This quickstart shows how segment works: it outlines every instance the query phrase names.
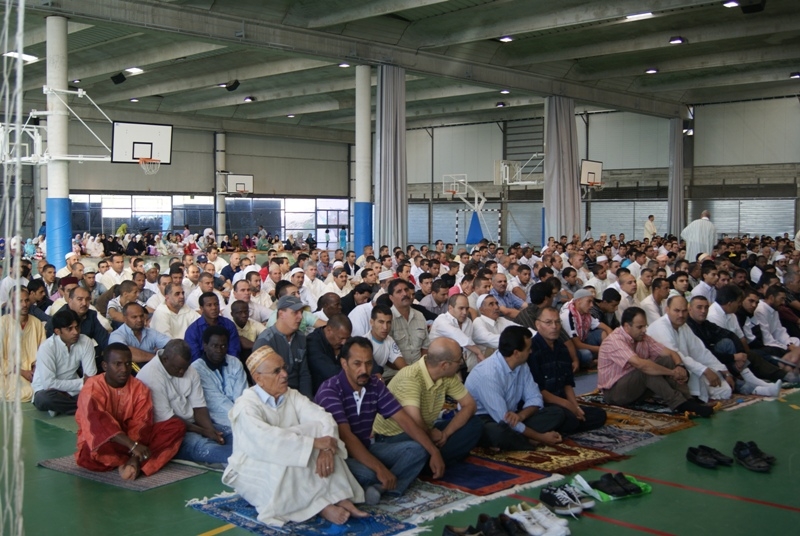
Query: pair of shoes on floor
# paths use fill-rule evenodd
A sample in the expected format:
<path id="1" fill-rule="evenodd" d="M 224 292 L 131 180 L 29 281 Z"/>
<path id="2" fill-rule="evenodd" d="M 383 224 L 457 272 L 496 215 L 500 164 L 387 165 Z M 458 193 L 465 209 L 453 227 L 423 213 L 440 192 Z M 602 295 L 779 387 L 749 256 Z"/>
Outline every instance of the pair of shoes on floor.
<path id="1" fill-rule="evenodd" d="M 689 447 L 686 453 L 686 459 L 691 462 L 701 467 L 712 469 L 716 469 L 718 465 L 733 466 L 734 460 L 715 449 L 704 445 L 700 445 L 696 447 Z"/>
<path id="2" fill-rule="evenodd" d="M 533 516 L 529 517 L 521 513 L 521 510 L 516 507 L 508 507 L 505 512 L 496 517 L 485 514 L 480 514 L 475 527 L 460 528 L 449 526 L 444 527 L 442 536 L 569 536 L 569 531 L 564 527 L 555 523 L 551 529 L 546 529 L 540 524 L 533 521 Z M 515 514 L 508 514 L 511 509 L 515 510 Z"/>
<path id="3" fill-rule="evenodd" d="M 593 498 L 587 495 L 577 487 L 570 484 L 565 484 L 560 486 L 545 486 L 540 492 L 540 501 L 549 509 L 554 513 L 558 515 L 569 515 L 574 516 L 595 506 L 595 502 Z"/>
<path id="4" fill-rule="evenodd" d="M 619 472 L 617 473 L 608 473 L 603 475 L 599 480 L 589 483 L 591 487 L 606 494 L 616 498 L 640 495 L 643 493 L 641 488 L 627 479 L 623 473 Z"/>
<path id="5" fill-rule="evenodd" d="M 775 457 L 765 453 L 758 447 L 756 443 L 752 441 L 748 442 L 737 441 L 733 450 L 733 456 L 735 461 L 751 471 L 765 473 L 770 472 L 771 468 L 777 461 Z"/>
<path id="6" fill-rule="evenodd" d="M 694 414 L 694 415 L 707 418 L 714 414 L 714 408 L 707 405 L 693 398 L 690 398 L 675 408 L 675 411 L 682 413 Z"/>
<path id="7" fill-rule="evenodd" d="M 504 514 L 522 525 L 527 534 L 535 536 L 568 536 L 570 533 L 567 520 L 558 517 L 546 507 L 544 503 L 533 506 L 528 503 L 521 503 L 521 504 L 510 506 L 506 508 Z"/>

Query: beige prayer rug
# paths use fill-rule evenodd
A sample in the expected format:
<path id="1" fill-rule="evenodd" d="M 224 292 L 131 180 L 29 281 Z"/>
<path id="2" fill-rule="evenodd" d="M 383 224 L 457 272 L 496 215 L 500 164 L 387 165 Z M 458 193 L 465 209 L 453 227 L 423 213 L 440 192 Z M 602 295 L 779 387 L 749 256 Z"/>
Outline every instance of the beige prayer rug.
<path id="1" fill-rule="evenodd" d="M 567 439 L 564 443 L 553 446 L 541 446 L 531 451 L 506 451 L 496 452 L 483 448 L 473 449 L 472 455 L 512 465 L 531 468 L 538 470 L 552 473 L 567 474 L 578 472 L 597 465 L 626 458 L 626 456 L 605 450 L 581 446 Z"/>

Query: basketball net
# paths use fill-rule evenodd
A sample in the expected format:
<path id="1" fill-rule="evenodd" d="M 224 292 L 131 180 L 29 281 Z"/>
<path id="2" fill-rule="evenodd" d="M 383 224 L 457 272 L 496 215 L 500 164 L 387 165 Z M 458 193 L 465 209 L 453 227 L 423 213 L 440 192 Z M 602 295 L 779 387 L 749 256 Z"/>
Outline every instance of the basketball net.
<path id="1" fill-rule="evenodd" d="M 0 487 L 0 534 L 19 536 L 24 534 L 22 509 L 23 501 L 24 470 L 21 448 L 22 423 L 21 400 L 21 329 L 13 329 L 3 334 L 0 344 L 0 367 L 3 371 L 0 375 Z M 0 96 L 3 102 L 4 122 L 7 131 L 13 129 L 8 141 L 9 156 L 2 165 L 2 206 L 0 213 L 2 220 L 2 236 L 6 238 L 4 269 L 3 274 L 11 276 L 15 281 L 9 302 L 12 311 L 8 320 L 19 326 L 18 312 L 20 308 L 20 262 L 15 262 L 12 268 L 9 261 L 12 255 L 19 260 L 22 256 L 22 159 L 22 129 L 24 122 L 22 107 L 23 85 L 23 61 L 21 57 L 11 58 L 4 56 L 2 85 Z M 5 0 L 5 9 L 0 40 L 0 45 L 5 50 L 22 52 L 25 23 L 25 0 Z M 2 302 L 10 297 L 4 295 Z"/>
<path id="2" fill-rule="evenodd" d="M 146 175 L 155 175 L 159 170 L 161 161 L 157 159 L 147 158 L 139 158 L 139 164 L 143 170 Z"/>

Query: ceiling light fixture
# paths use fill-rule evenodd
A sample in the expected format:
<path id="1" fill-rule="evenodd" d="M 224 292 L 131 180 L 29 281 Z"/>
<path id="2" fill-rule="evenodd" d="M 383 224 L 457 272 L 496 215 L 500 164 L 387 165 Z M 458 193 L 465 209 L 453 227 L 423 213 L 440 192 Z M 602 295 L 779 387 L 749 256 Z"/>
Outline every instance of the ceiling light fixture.
<path id="1" fill-rule="evenodd" d="M 687 42 L 686 39 L 680 36 L 675 36 L 670 38 L 669 43 L 672 44 L 683 44 Z"/>
<path id="2" fill-rule="evenodd" d="M 10 51 L 3 54 L 3 56 L 15 59 L 20 58 L 26 63 L 31 63 L 35 62 L 39 60 L 39 58 L 35 56 L 22 53 L 22 54 L 14 51 Z"/>
<path id="3" fill-rule="evenodd" d="M 502 102 L 497 102 L 495 106 L 498 108 L 502 108 L 507 106 L 507 103 L 500 101 Z"/>
<path id="4" fill-rule="evenodd" d="M 795 79 L 800 79 L 800 72 L 794 72 L 790 73 L 790 78 Z"/>
<path id="5" fill-rule="evenodd" d="M 214 87 L 225 88 L 226 88 L 228 84 L 226 83 L 221 83 L 219 84 L 218 84 Z"/>
<path id="6" fill-rule="evenodd" d="M 80 79 L 76 79 L 72 81 L 72 83 L 77 84 L 78 84 L 82 81 Z"/>
<path id="7" fill-rule="evenodd" d="M 653 16 L 653 12 L 643 12 L 645 13 L 641 13 L 629 15 L 625 16 L 626 20 L 639 20 L 649 18 Z"/>
<path id="8" fill-rule="evenodd" d="M 132 98 L 131 97 L 130 102 L 135 103 L 139 102 L 139 99 L 137 98 Z"/>
<path id="9" fill-rule="evenodd" d="M 247 103 L 255 102 L 257 100 L 256 97 L 252 96 L 248 96 L 244 98 L 244 102 Z"/>
<path id="10" fill-rule="evenodd" d="M 143 69 L 136 67 L 131 67 L 124 70 L 131 75 L 136 75 L 141 74 L 145 71 Z"/>
<path id="11" fill-rule="evenodd" d="M 294 118 L 295 116 L 294 114 L 291 114 L 287 115 L 287 118 Z"/>
<path id="12" fill-rule="evenodd" d="M 345 62 L 343 62 L 338 65 L 341 68 L 346 68 L 350 67 L 350 64 Z"/>
<path id="13" fill-rule="evenodd" d="M 513 37 L 509 36 L 504 36 L 500 38 L 499 37 L 499 41 L 505 43 L 509 43 L 513 41 Z"/>
<path id="14" fill-rule="evenodd" d="M 655 74 L 659 72 L 658 69 L 652 68 L 645 70 L 646 75 L 647 74 Z"/>
<path id="15" fill-rule="evenodd" d="M 504 89 L 500 91 L 500 93 L 505 95 L 510 94 L 510 90 Z"/>
<path id="16" fill-rule="evenodd" d="M 224 86 L 226 90 L 230 92 L 234 91 L 239 88 L 240 84 L 240 82 L 236 79 L 226 83 Z"/>
<path id="17" fill-rule="evenodd" d="M 724 7 L 729 8 L 734 8 L 739 6 L 738 2 L 736 1 L 728 1 L 723 4 Z"/>

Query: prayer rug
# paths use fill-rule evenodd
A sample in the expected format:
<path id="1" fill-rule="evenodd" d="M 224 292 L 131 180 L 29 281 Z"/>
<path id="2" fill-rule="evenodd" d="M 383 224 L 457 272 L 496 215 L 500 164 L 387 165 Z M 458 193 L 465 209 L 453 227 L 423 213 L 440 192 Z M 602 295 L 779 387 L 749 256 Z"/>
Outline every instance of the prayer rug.
<path id="1" fill-rule="evenodd" d="M 483 502 L 484 498 L 470 495 L 457 490 L 444 487 L 419 480 L 416 480 L 401 496 L 383 495 L 379 504 L 373 506 L 365 505 L 360 505 L 361 508 L 374 514 L 383 514 L 402 521 L 418 524 L 455 511 L 462 511 L 479 502 Z"/>
<path id="2" fill-rule="evenodd" d="M 750 395 L 734 394 L 733 398 L 726 400 L 719 401 L 720 407 L 717 411 L 731 411 L 757 403 L 766 400 L 774 400 L 774 398 L 767 398 L 756 395 Z"/>
<path id="3" fill-rule="evenodd" d="M 146 491 L 208 472 L 203 469 L 170 463 L 154 474 L 150 476 L 141 475 L 133 481 L 122 480 L 117 470 L 98 472 L 88 470 L 77 465 L 73 455 L 41 461 L 37 464 L 46 468 L 102 483 L 134 491 Z"/>
<path id="4" fill-rule="evenodd" d="M 290 534 L 300 536 L 370 536 L 387 536 L 405 533 L 411 534 L 420 530 L 414 525 L 399 521 L 385 515 L 375 515 L 361 519 L 352 518 L 344 525 L 336 525 L 318 516 L 301 523 L 290 522 L 280 527 L 269 526 L 258 521 L 256 509 L 237 494 L 225 494 L 209 499 L 189 501 L 188 506 L 258 535 L 283 536 Z"/>
<path id="5" fill-rule="evenodd" d="M 677 413 L 667 406 L 660 404 L 654 400 L 647 400 L 627 406 L 631 409 L 652 413 L 657 413 L 671 415 L 676 415 Z M 579 402 L 585 404 L 606 407 L 611 406 L 605 402 L 602 394 L 597 390 L 594 392 L 578 396 L 577 398 Z"/>
<path id="6" fill-rule="evenodd" d="M 518 491 L 530 487 L 535 487 L 537 482 L 549 478 L 553 474 L 541 470 L 507 463 L 502 463 L 484 458 L 469 456 L 461 462 L 448 466 L 443 476 L 439 479 L 435 479 L 424 477 L 422 479 L 437 485 L 459 490 L 473 495 L 484 496 L 512 489 Z"/>
<path id="7" fill-rule="evenodd" d="M 604 426 L 595 430 L 575 434 L 570 436 L 570 439 L 574 441 L 579 445 L 592 448 L 597 448 L 614 452 L 618 454 L 623 454 L 640 447 L 656 442 L 663 437 L 649 432 L 641 432 L 630 430 L 626 430 L 612 426 Z"/>
<path id="8" fill-rule="evenodd" d="M 603 406 L 607 413 L 606 426 L 612 426 L 626 430 L 642 432 L 648 432 L 659 435 L 664 435 L 676 432 L 696 425 L 686 416 L 644 412 L 617 406 Z"/>
<path id="9" fill-rule="evenodd" d="M 472 451 L 473 455 L 493 461 L 552 473 L 569 474 L 611 461 L 621 460 L 627 457 L 609 451 L 581 446 L 570 440 L 567 440 L 561 444 L 553 446 L 539 446 L 536 450 L 528 451 L 502 451 L 497 453 L 481 448 Z"/>

